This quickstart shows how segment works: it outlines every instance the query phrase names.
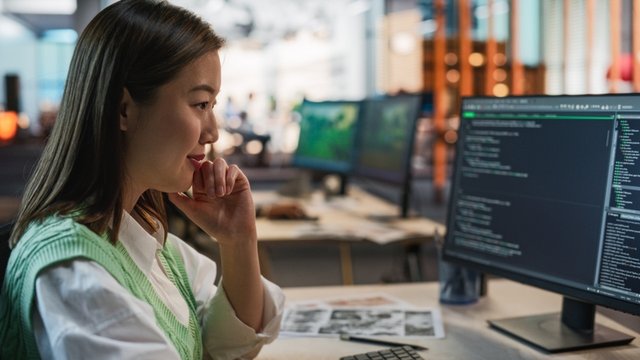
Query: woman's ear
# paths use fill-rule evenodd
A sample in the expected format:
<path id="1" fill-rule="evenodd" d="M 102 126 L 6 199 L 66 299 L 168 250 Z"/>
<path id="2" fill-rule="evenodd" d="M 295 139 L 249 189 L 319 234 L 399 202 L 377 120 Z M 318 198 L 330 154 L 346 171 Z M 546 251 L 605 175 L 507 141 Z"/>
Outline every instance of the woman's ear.
<path id="1" fill-rule="evenodd" d="M 122 97 L 121 101 L 119 105 L 119 125 L 121 131 L 126 131 L 132 126 L 133 116 L 132 112 L 133 108 L 133 101 L 127 88 L 124 88 Z"/>

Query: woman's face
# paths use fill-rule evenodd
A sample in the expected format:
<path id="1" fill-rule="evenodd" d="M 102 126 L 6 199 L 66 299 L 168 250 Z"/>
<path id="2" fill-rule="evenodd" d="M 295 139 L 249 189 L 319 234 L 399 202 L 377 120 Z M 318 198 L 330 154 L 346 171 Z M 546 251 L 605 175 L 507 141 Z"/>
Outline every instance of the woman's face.
<path id="1" fill-rule="evenodd" d="M 120 126 L 124 133 L 126 143 L 125 162 L 129 195 L 138 196 L 149 188 L 165 192 L 177 192 L 186 190 L 191 186 L 196 164 L 193 160 L 200 161 L 204 156 L 204 144 L 216 142 L 218 135 L 213 109 L 221 83 L 221 67 L 218 52 L 209 52 L 185 67 L 173 80 L 158 89 L 155 99 L 149 104 L 135 103 L 125 89 L 120 111 Z"/>

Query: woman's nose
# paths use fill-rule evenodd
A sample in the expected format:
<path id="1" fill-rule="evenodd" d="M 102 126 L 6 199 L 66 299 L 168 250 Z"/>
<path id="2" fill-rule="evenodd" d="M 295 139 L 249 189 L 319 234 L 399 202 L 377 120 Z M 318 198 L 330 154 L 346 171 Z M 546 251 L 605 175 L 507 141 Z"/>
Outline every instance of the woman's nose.
<path id="1" fill-rule="evenodd" d="M 217 124 L 214 113 L 215 112 L 211 111 L 204 122 L 202 129 L 201 138 L 201 143 L 205 144 L 209 143 L 213 144 L 217 141 L 219 137 L 219 133 L 217 128 Z"/>

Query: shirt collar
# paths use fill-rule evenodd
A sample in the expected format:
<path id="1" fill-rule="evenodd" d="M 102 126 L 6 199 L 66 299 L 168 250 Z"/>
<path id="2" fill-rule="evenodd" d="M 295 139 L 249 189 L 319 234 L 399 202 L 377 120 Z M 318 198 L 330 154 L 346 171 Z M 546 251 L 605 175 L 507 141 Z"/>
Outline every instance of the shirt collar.
<path id="1" fill-rule="evenodd" d="M 119 240 L 127 251 L 129 255 L 139 268 L 147 275 L 150 273 L 152 265 L 158 251 L 162 249 L 162 244 L 164 240 L 164 230 L 159 225 L 159 230 L 150 235 L 130 214 L 123 210 L 123 214 L 118 235 Z"/>

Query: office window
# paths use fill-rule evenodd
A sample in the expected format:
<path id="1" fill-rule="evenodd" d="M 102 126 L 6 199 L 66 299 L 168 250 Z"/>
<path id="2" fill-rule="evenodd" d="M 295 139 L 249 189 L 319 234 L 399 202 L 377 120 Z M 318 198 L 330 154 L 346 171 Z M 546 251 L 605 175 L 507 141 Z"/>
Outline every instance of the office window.
<path id="1" fill-rule="evenodd" d="M 52 30 L 44 33 L 38 44 L 38 61 L 37 66 L 38 80 L 37 85 L 39 106 L 44 103 L 59 104 L 63 93 L 69 66 L 77 37 L 77 33 L 72 30 Z"/>

